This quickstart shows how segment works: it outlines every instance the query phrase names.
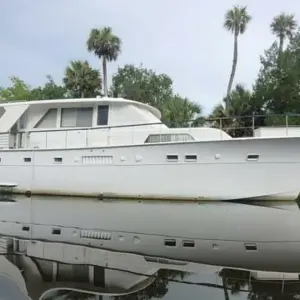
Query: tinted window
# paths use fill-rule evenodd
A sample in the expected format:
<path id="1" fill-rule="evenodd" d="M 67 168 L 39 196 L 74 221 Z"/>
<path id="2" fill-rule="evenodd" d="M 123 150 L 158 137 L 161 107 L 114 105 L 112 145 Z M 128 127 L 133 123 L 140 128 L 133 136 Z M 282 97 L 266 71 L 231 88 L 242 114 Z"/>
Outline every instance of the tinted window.
<path id="1" fill-rule="evenodd" d="M 84 107 L 80 108 L 64 108 L 62 109 L 61 120 L 61 127 L 90 127 L 92 126 L 92 122 L 93 108 L 91 107 Z"/>
<path id="2" fill-rule="evenodd" d="M 93 108 L 89 107 L 86 107 L 82 108 L 77 108 L 77 114 L 76 123 L 76 127 L 92 127 L 92 126 Z"/>
<path id="3" fill-rule="evenodd" d="M 98 110 L 97 125 L 107 125 L 108 123 L 108 116 L 109 106 L 107 105 L 103 106 L 98 106 Z"/>

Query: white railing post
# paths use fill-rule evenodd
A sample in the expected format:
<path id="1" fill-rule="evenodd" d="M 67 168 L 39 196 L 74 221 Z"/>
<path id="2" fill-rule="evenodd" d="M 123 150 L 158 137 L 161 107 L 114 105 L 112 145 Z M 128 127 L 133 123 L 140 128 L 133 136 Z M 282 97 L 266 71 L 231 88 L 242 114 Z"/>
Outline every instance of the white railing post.
<path id="1" fill-rule="evenodd" d="M 288 136 L 288 115 L 285 116 L 286 132 L 286 136 Z"/>
<path id="2" fill-rule="evenodd" d="M 85 133 L 86 146 L 87 148 L 89 143 L 88 142 L 89 129 L 87 129 L 86 128 Z"/>
<path id="3" fill-rule="evenodd" d="M 254 137 L 255 123 L 255 116 L 253 112 L 252 117 L 252 136 Z"/>
<path id="4" fill-rule="evenodd" d="M 132 126 L 131 136 L 132 142 L 133 145 L 134 143 L 134 134 L 135 126 Z"/>
<path id="5" fill-rule="evenodd" d="M 65 134 L 65 148 L 67 148 L 67 142 L 68 132 L 66 129 Z"/>
<path id="6" fill-rule="evenodd" d="M 111 145 L 110 144 L 110 128 L 108 128 L 107 137 L 107 146 Z"/>

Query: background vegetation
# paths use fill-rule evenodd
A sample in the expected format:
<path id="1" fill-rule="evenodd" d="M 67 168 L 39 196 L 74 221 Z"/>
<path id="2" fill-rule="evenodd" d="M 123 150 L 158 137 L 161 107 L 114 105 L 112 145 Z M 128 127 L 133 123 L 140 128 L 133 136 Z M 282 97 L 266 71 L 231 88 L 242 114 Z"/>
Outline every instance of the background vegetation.
<path id="1" fill-rule="evenodd" d="M 60 84 L 56 83 L 50 75 L 46 75 L 46 81 L 42 86 L 32 87 L 17 77 L 11 77 L 11 86 L 0 88 L 0 100 L 5 101 L 38 100 L 89 97 L 94 97 L 100 94 L 109 96 L 126 98 L 147 103 L 156 107 L 162 111 L 163 121 L 171 127 L 194 126 L 205 123 L 211 126 L 221 126 L 234 136 L 241 136 L 251 134 L 248 129 L 254 126 L 284 124 L 286 117 L 278 115 L 283 114 L 291 115 L 300 113 L 300 30 L 294 15 L 283 13 L 270 20 L 270 30 L 274 35 L 274 42 L 260 57 L 261 66 L 256 79 L 249 90 L 240 84 L 233 85 L 236 68 L 238 64 L 238 49 L 239 35 L 247 33 L 248 28 L 253 21 L 245 6 L 235 6 L 226 12 L 224 18 L 224 29 L 231 33 L 233 38 L 233 49 L 232 66 L 227 87 L 224 83 L 224 97 L 208 116 L 209 120 L 204 121 L 201 105 L 174 92 L 172 79 L 166 74 L 160 74 L 151 69 L 129 64 L 119 67 L 117 71 L 112 78 L 112 84 L 108 87 L 107 74 L 107 69 L 109 62 L 117 60 L 122 50 L 122 40 L 114 34 L 112 28 L 108 27 L 92 29 L 86 41 L 87 51 L 92 52 L 102 63 L 102 70 L 95 69 L 86 61 L 72 61 L 65 69 L 65 74 Z M 300 118 L 289 118 L 289 122 L 299 126 Z M 252 116 L 262 116 L 255 119 L 254 125 Z M 214 118 L 223 118 L 218 121 Z"/>

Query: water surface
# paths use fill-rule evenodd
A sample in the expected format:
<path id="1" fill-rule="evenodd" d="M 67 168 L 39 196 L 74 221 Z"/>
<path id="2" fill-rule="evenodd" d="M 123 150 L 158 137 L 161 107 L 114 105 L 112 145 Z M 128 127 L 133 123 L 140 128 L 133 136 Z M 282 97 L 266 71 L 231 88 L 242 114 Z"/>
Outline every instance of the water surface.
<path id="1" fill-rule="evenodd" d="M 79 254 L 78 263 L 70 263 L 70 257 L 82 250 L 82 246 L 60 243 L 47 245 L 40 241 L 18 241 L 18 248 L 13 248 L 13 239 L 6 236 L 0 239 L 2 256 L 0 256 L 0 299 L 16 300 L 21 299 L 77 299 L 110 299 L 114 300 L 129 299 L 139 299 L 143 300 L 152 299 L 216 299 L 248 299 L 253 300 L 276 299 L 300 299 L 300 282 L 296 274 L 289 278 L 283 274 L 272 274 L 261 272 L 256 273 L 247 271 L 188 263 L 184 265 L 171 266 L 166 264 L 143 261 L 131 254 L 123 253 L 111 253 L 107 251 L 107 257 L 111 257 L 115 267 L 111 268 L 101 264 L 101 255 L 99 254 L 99 265 L 81 264 Z M 96 214 L 94 207 L 99 200 L 68 198 L 14 197 L 16 202 L 0 202 L 0 218 L 7 220 L 17 220 L 28 223 L 33 222 L 31 221 L 62 225 L 66 223 L 66 219 L 80 216 L 80 211 L 90 206 L 91 214 Z M 269 203 L 267 205 L 291 211 L 300 213 L 298 205 L 293 202 Z M 59 260 L 44 259 L 45 252 L 62 253 Z M 88 224 L 89 220 L 85 217 L 77 221 L 82 224 Z M 282 277 L 275 279 L 274 275 Z M 15 250 L 10 254 L 10 249 Z"/>

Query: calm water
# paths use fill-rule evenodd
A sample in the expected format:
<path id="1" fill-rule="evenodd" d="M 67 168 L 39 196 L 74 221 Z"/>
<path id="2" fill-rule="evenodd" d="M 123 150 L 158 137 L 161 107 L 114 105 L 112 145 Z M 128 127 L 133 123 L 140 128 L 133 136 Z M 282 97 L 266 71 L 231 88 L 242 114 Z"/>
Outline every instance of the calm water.
<path id="1" fill-rule="evenodd" d="M 139 299 L 143 300 L 150 299 L 245 299 L 300 299 L 300 281 L 295 277 L 283 280 L 272 280 L 262 272 L 257 273 L 217 267 L 188 263 L 184 265 L 169 265 L 162 263 L 155 263 L 142 260 L 136 255 L 125 253 L 115 253 L 108 251 L 93 249 L 87 255 L 87 250 L 80 246 L 61 243 L 45 243 L 41 241 L 24 241 L 17 239 L 13 244 L 14 231 L 10 237 L 0 237 L 0 250 L 2 254 L 0 258 L 0 299 L 16 300 L 21 299 L 79 299 Z M 57 198 L 15 198 L 16 202 L 0 202 L 0 218 L 7 220 L 18 220 L 22 222 L 30 222 L 30 220 L 47 223 L 53 222 L 53 212 L 57 211 L 57 216 L 55 224 L 65 223 L 63 214 L 58 211 L 70 211 L 70 200 L 74 210 L 80 210 L 80 207 L 89 207 L 93 210 L 94 201 L 85 199 Z M 300 212 L 297 203 L 277 203 L 268 204 L 287 210 Z M 82 250 L 89 260 L 82 260 Z M 80 220 L 84 223 L 89 220 Z"/>

